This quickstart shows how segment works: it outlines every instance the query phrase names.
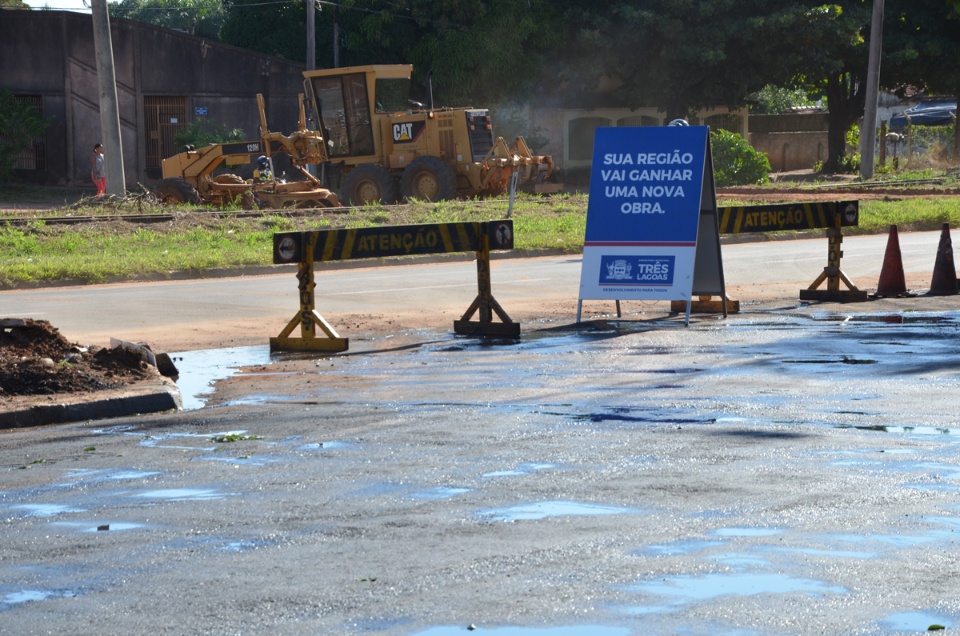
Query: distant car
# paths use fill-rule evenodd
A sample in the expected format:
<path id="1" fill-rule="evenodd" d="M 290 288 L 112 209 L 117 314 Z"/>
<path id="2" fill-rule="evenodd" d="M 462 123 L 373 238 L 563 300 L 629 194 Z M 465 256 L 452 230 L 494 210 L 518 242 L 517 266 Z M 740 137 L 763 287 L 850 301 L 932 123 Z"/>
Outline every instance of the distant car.
<path id="1" fill-rule="evenodd" d="M 932 101 L 930 102 L 923 102 L 906 110 L 902 114 L 894 116 L 890 119 L 890 130 L 904 129 L 908 123 L 907 119 L 909 115 L 909 123 L 916 125 L 936 126 L 953 124 L 957 113 L 957 101 Z"/>

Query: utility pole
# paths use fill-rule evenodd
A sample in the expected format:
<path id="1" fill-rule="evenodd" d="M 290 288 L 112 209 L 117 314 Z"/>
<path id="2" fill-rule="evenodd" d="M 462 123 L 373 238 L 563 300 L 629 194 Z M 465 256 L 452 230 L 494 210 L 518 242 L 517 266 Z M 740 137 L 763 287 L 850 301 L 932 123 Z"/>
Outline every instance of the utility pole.
<path id="1" fill-rule="evenodd" d="M 316 43 L 315 36 L 315 0 L 306 0 L 306 11 L 307 9 L 306 24 L 307 37 L 306 46 L 306 70 L 316 70 L 316 54 L 315 47 Z"/>
<path id="2" fill-rule="evenodd" d="M 92 15 L 95 52 L 99 89 L 99 102 L 102 142 L 105 150 L 104 155 L 106 171 L 106 193 L 122 197 L 125 193 L 125 181 L 121 137 L 120 121 L 111 33 L 106 0 L 92 0 Z"/>
<path id="3" fill-rule="evenodd" d="M 333 20 L 333 68 L 340 68 L 340 22 L 337 18 L 336 9 L 334 9 Z"/>
<path id="4" fill-rule="evenodd" d="M 874 151 L 876 135 L 876 124 L 878 104 L 879 78 L 881 59 L 883 22 L 884 0 L 874 0 L 870 36 L 870 43 L 864 116 L 863 123 L 860 133 L 860 175 L 863 180 L 871 179 L 874 175 Z"/>

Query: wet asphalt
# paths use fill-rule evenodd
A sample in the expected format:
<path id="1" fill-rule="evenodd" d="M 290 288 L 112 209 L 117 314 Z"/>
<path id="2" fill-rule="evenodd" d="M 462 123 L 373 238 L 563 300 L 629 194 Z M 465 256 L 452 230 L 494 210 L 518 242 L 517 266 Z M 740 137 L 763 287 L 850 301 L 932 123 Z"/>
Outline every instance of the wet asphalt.
<path id="1" fill-rule="evenodd" d="M 350 353 L 331 357 L 284 354 L 219 388 L 203 409 L 0 433 L 0 632 L 12 634 L 275 634 L 552 636 L 850 634 L 914 634 L 940 624 L 950 632 L 960 627 L 960 424 L 957 414 L 960 312 L 903 310 L 855 313 L 792 307 L 753 311 L 728 318 L 698 317 L 685 329 L 680 318 L 638 313 L 621 322 L 526 325 L 522 340 L 485 342 L 440 331 L 410 331 L 391 337 L 352 340 Z"/>

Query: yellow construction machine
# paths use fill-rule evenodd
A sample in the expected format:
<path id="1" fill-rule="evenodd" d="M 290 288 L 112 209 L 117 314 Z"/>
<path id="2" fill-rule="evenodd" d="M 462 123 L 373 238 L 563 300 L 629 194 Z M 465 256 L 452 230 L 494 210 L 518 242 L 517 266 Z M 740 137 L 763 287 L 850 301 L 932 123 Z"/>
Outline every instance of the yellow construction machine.
<path id="1" fill-rule="evenodd" d="M 301 95 L 299 130 L 289 135 L 268 131 L 263 98 L 259 93 L 257 99 L 261 122 L 259 140 L 214 144 L 198 149 L 188 148 L 183 152 L 162 161 L 162 178 L 153 191 L 163 203 L 186 203 L 219 205 L 238 200 L 246 208 L 260 207 L 279 208 L 340 207 L 340 202 L 335 194 L 322 186 L 321 182 L 302 167 L 308 164 L 318 164 L 326 161 L 326 150 L 321 133 L 307 129 L 303 100 Z M 288 182 L 275 177 L 272 168 L 272 156 L 280 152 L 288 153 L 293 166 L 303 174 L 305 180 Z M 271 166 L 267 178 L 246 180 L 228 170 L 232 167 L 251 164 L 253 158 L 260 156 Z"/>
<path id="2" fill-rule="evenodd" d="M 489 110 L 479 108 L 437 108 L 409 100 L 412 65 L 371 65 L 304 72 L 305 90 L 324 137 L 329 161 L 324 168 L 330 181 L 339 181 L 342 200 L 354 206 L 376 202 L 391 203 L 401 198 L 437 201 L 459 197 L 503 195 L 513 177 L 522 182 L 533 182 L 535 192 L 557 192 L 561 186 L 545 182 L 554 169 L 552 156 L 533 154 L 521 136 L 510 145 L 494 135 Z"/>

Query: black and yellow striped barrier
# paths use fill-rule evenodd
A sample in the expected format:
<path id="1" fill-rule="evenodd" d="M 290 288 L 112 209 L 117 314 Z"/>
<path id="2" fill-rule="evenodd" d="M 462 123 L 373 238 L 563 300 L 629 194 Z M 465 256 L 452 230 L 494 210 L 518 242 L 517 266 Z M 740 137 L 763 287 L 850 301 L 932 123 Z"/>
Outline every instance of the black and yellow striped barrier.
<path id="1" fill-rule="evenodd" d="M 752 233 L 813 229 L 822 228 L 834 228 L 839 217 L 841 227 L 854 226 L 858 225 L 858 201 L 841 201 L 837 202 L 809 202 L 718 208 L 719 234 Z"/>
<path id="2" fill-rule="evenodd" d="M 514 249 L 512 220 L 412 225 L 403 226 L 274 233 L 273 252 L 275 264 L 297 264 L 300 295 L 300 309 L 278 337 L 270 339 L 271 350 L 317 350 L 334 352 L 347 351 L 348 339 L 340 337 L 315 309 L 314 262 L 322 262 L 474 251 L 477 255 L 478 282 L 479 294 L 459 321 L 454 322 L 454 332 L 462 334 L 520 337 L 520 324 L 512 321 L 492 295 L 490 279 L 490 251 Z M 299 324 L 302 337 L 290 337 Z M 327 337 L 317 337 L 317 326 Z M 502 322 L 496 323 L 491 319 L 495 313 Z M 479 311 L 478 321 L 469 320 Z"/>
<path id="3" fill-rule="evenodd" d="M 823 271 L 808 288 L 800 291 L 800 300 L 817 300 L 839 302 L 857 302 L 866 300 L 867 293 L 858 289 L 840 269 L 842 253 L 842 228 L 859 225 L 859 201 L 839 201 L 834 202 L 810 202 L 718 208 L 719 234 L 781 231 L 826 228 L 828 240 L 828 262 Z M 827 282 L 826 289 L 818 289 L 823 282 Z M 841 281 L 848 289 L 840 289 Z"/>

